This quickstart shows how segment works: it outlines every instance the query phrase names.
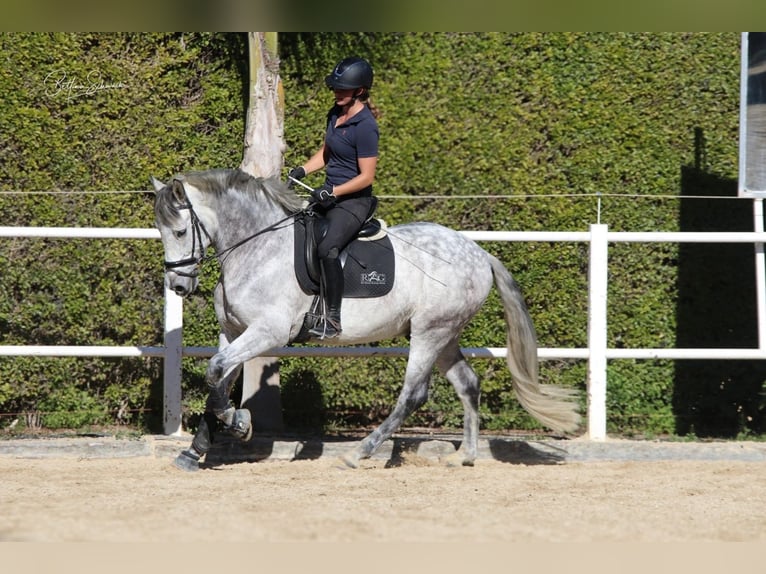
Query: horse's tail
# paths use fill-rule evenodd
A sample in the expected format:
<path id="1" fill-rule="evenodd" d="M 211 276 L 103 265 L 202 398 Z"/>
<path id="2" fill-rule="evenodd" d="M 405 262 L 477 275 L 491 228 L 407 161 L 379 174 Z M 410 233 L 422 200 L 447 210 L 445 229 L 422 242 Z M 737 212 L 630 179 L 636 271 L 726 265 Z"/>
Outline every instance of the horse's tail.
<path id="1" fill-rule="evenodd" d="M 536 332 L 518 284 L 503 264 L 496 257 L 489 255 L 495 279 L 495 283 L 503 303 L 505 318 L 507 326 L 507 363 L 512 375 L 513 388 L 520 403 L 528 413 L 549 428 L 561 432 L 570 432 L 578 429 L 581 419 L 578 408 L 576 391 L 549 384 L 539 384 L 538 379 L 538 365 Z"/>

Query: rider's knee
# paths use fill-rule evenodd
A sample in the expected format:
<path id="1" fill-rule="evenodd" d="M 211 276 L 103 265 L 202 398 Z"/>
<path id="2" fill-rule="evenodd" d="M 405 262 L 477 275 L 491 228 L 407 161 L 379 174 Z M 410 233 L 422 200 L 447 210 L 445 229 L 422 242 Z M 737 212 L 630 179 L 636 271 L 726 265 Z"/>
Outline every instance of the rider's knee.
<path id="1" fill-rule="evenodd" d="M 330 248 L 323 248 L 320 246 L 317 251 L 317 254 L 320 259 L 337 259 L 339 256 L 339 249 L 334 246 Z"/>

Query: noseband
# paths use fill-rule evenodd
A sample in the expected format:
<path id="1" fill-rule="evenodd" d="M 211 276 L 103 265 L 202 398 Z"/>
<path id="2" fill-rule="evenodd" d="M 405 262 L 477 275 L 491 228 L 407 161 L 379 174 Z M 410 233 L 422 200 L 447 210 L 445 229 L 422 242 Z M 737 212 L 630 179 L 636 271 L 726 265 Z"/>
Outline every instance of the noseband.
<path id="1" fill-rule="evenodd" d="M 174 270 L 177 275 L 187 277 L 197 277 L 199 274 L 199 265 L 206 259 L 204 251 L 205 249 L 202 239 L 202 234 L 211 242 L 213 241 L 188 200 L 186 204 L 179 206 L 179 209 L 189 209 L 192 225 L 192 245 L 191 256 L 185 259 L 174 261 L 164 261 L 165 271 Z M 193 265 L 193 270 L 188 272 L 178 270 L 179 267 L 183 267 Z M 199 244 L 199 256 L 195 255 L 198 249 Z"/>

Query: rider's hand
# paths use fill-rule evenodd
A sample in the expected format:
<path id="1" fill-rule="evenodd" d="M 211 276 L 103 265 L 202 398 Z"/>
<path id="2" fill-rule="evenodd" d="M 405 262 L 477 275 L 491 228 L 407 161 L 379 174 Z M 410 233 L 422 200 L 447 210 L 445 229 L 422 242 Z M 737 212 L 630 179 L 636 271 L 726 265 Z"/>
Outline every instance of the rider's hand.
<path id="1" fill-rule="evenodd" d="M 312 190 L 310 193 L 315 202 L 319 204 L 323 209 L 327 209 L 331 207 L 335 204 L 337 198 L 333 193 L 333 186 L 327 183 L 326 183 L 321 186 Z"/>
<path id="2" fill-rule="evenodd" d="M 289 189 L 293 189 L 295 185 L 295 180 L 301 180 L 307 175 L 305 170 L 303 166 L 299 166 L 292 169 L 288 174 L 288 180 L 287 184 Z"/>

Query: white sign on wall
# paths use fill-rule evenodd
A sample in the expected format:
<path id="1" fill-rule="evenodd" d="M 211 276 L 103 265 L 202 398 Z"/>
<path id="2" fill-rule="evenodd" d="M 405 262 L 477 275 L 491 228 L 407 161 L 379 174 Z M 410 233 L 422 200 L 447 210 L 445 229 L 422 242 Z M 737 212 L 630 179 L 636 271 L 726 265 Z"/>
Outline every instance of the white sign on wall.
<path id="1" fill-rule="evenodd" d="M 766 32 L 743 32 L 742 37 L 740 113 L 739 168 L 739 196 L 766 197 Z"/>

